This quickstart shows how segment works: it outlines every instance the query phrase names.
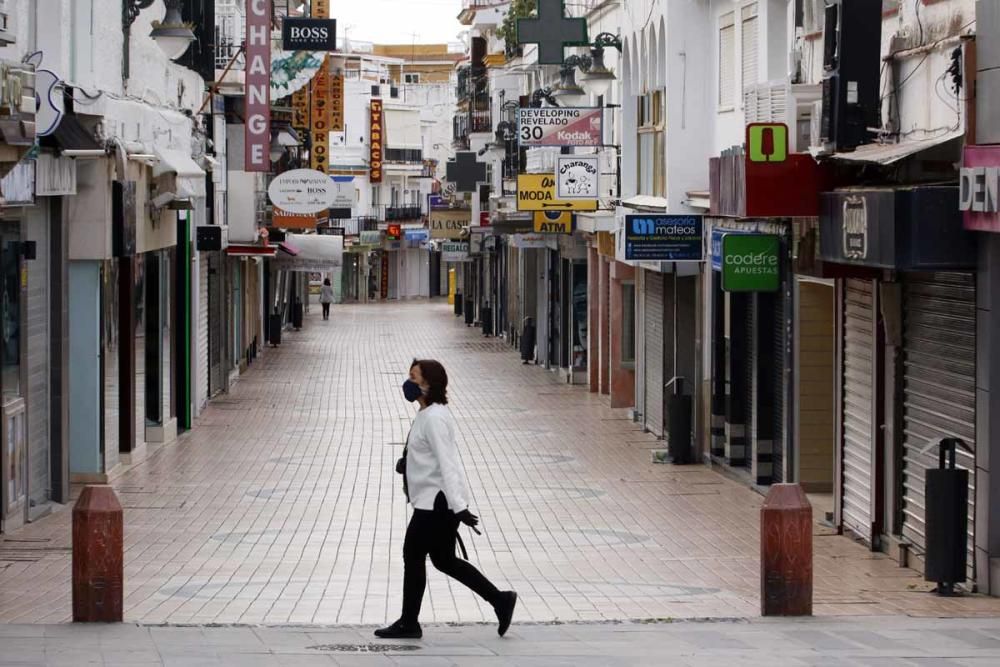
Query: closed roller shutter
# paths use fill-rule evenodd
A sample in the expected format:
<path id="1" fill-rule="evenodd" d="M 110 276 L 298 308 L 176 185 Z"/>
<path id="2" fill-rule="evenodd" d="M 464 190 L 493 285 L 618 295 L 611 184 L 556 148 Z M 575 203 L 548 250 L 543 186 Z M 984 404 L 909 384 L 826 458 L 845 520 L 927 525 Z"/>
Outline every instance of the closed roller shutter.
<path id="1" fill-rule="evenodd" d="M 752 468 L 752 457 L 754 453 L 754 443 L 758 435 L 758 417 L 757 407 L 760 400 L 759 392 L 760 388 L 757 379 L 757 344 L 765 344 L 756 333 L 757 320 L 759 316 L 756 295 L 749 294 L 744 297 L 747 301 L 745 328 L 746 344 L 746 362 L 744 368 L 745 376 L 745 410 L 747 434 L 745 467 Z"/>
<path id="2" fill-rule="evenodd" d="M 785 481 L 784 469 L 785 461 L 785 401 L 786 393 L 785 388 L 786 364 L 788 360 L 787 349 L 787 331 L 784 284 L 782 290 L 772 296 L 774 317 L 773 364 L 772 369 L 763 369 L 763 372 L 770 372 L 773 377 L 773 430 L 772 479 L 774 483 L 780 483 Z"/>
<path id="3" fill-rule="evenodd" d="M 875 342 L 874 289 L 872 281 L 847 280 L 845 284 L 843 318 L 842 439 L 842 523 L 844 528 L 852 532 L 871 546 L 873 538 L 873 430 Z"/>
<path id="4" fill-rule="evenodd" d="M 41 504 L 50 498 L 50 448 L 49 425 L 50 420 L 49 317 L 49 235 L 47 216 L 47 206 L 40 204 L 38 209 L 31 212 L 26 223 L 26 239 L 36 242 L 36 258 L 22 263 L 28 272 L 26 338 L 27 350 L 27 438 L 29 452 L 29 488 L 30 500 Z"/>
<path id="5" fill-rule="evenodd" d="M 664 431 L 663 425 L 664 417 L 663 410 L 664 360 L 664 276 L 656 272 L 647 272 L 645 282 L 644 325 L 645 347 L 645 385 L 644 398 L 645 402 L 644 415 L 646 428 L 658 436 L 662 436 Z"/>
<path id="6" fill-rule="evenodd" d="M 970 471 L 969 508 L 969 553 L 967 562 L 970 580 L 974 577 L 974 542 L 976 382 L 976 320 L 975 277 L 968 273 L 907 274 L 904 284 L 904 364 L 903 411 L 904 435 L 902 477 L 903 493 L 903 535 L 922 556 L 925 546 L 925 516 L 926 500 L 924 494 L 925 470 L 938 466 L 938 451 L 936 447 L 924 454 L 919 453 L 931 443 L 946 437 L 960 437 L 974 453 L 959 451 L 957 465 Z"/>
<path id="7" fill-rule="evenodd" d="M 207 401 L 209 389 L 208 375 L 210 362 L 209 353 L 209 260 L 206 253 L 201 253 L 199 257 L 198 296 L 198 307 L 196 367 L 196 382 L 195 401 L 199 412 L 203 409 Z"/>

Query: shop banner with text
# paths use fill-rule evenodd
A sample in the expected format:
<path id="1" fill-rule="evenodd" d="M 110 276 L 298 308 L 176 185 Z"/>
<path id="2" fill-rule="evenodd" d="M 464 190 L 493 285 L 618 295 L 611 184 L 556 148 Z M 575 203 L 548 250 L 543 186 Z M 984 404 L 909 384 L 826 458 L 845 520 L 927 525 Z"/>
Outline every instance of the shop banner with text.
<path id="1" fill-rule="evenodd" d="M 245 172 L 269 172 L 271 167 L 269 154 L 270 132 L 271 21 L 272 7 L 272 0 L 246 0 L 246 93 L 245 110 L 246 114 L 245 133 Z"/>

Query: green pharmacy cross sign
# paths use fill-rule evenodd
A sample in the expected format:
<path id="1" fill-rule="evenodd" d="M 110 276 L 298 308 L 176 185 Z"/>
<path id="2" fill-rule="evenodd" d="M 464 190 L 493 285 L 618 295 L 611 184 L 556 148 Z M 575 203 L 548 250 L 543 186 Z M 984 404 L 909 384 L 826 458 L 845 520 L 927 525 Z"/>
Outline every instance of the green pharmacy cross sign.
<path id="1" fill-rule="evenodd" d="M 775 292 L 779 290 L 781 278 L 781 239 L 774 235 L 742 234 L 725 234 L 722 239 L 722 279 L 723 289 L 728 292 Z"/>
<path id="2" fill-rule="evenodd" d="M 562 64 L 564 60 L 564 48 L 571 46 L 585 46 L 589 44 L 586 18 L 568 18 L 565 14 L 564 0 L 538 0 L 537 18 L 523 18 L 517 20 L 517 32 L 518 44 L 538 44 L 538 64 Z"/>

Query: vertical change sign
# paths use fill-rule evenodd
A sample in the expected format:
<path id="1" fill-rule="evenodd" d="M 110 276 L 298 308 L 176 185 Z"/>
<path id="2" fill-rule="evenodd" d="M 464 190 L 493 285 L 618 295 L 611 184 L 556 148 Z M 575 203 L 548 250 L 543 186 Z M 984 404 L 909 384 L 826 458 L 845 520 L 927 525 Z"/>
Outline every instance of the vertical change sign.
<path id="1" fill-rule="evenodd" d="M 269 146 L 270 142 L 270 113 L 271 37 L 270 25 L 272 10 L 272 0 L 246 0 L 246 95 L 245 170 L 249 172 L 266 172 L 270 170 Z"/>

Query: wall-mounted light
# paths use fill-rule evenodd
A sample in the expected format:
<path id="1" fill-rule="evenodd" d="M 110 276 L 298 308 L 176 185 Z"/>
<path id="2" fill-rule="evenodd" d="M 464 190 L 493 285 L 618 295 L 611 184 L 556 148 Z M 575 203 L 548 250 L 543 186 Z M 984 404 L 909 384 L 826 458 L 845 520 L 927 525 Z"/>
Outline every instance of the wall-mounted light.
<path id="1" fill-rule="evenodd" d="M 184 23 L 181 11 L 182 0 L 164 0 L 166 11 L 163 21 L 154 23 L 150 35 L 167 57 L 173 60 L 184 54 L 191 42 L 196 39 L 190 24 Z M 124 36 L 122 74 L 124 79 L 128 79 L 130 71 L 130 44 L 131 28 L 141 12 L 154 4 L 155 0 L 122 0 L 122 27 Z"/>

